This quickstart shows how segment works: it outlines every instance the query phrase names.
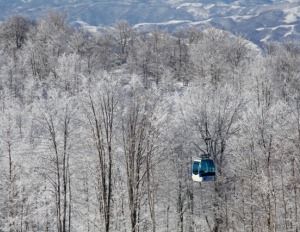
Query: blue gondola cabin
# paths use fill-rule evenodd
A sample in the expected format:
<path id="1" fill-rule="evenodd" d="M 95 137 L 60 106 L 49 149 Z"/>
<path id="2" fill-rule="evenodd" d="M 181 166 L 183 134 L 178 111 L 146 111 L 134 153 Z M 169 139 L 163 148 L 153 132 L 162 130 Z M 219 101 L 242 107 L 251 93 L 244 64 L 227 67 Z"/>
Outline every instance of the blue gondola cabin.
<path id="1" fill-rule="evenodd" d="M 198 182 L 214 181 L 215 177 L 215 167 L 214 163 L 212 159 L 199 159 L 193 161 L 192 170 L 192 177 L 193 181 Z"/>

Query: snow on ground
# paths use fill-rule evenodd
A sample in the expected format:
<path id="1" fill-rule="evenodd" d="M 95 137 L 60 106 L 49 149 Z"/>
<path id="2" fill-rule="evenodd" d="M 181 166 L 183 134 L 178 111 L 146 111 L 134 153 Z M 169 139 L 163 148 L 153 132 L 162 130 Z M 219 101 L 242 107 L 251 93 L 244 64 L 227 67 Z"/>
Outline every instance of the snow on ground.
<path id="1" fill-rule="evenodd" d="M 286 37 L 293 34 L 295 30 L 294 29 L 294 25 L 291 25 L 291 30 L 284 35 L 284 37 Z"/>
<path id="2" fill-rule="evenodd" d="M 295 26 L 293 25 L 282 25 L 278 26 L 269 28 L 272 30 L 276 30 L 282 28 L 288 28 L 286 29 L 292 28 Z"/>
<path id="3" fill-rule="evenodd" d="M 171 25 L 176 24 L 187 23 L 191 23 L 191 21 L 189 20 L 172 20 L 168 21 L 159 23 L 142 23 L 134 25 L 134 28 L 137 28 L 141 26 L 154 25 Z"/>
<path id="4" fill-rule="evenodd" d="M 264 42 L 268 42 L 271 37 L 272 36 L 268 35 L 266 36 L 262 39 L 259 41 L 266 43 Z"/>
<path id="5" fill-rule="evenodd" d="M 178 9 L 179 9 L 183 7 L 200 7 L 204 5 L 201 3 L 184 3 L 175 8 Z"/>
<path id="6" fill-rule="evenodd" d="M 262 31 L 267 30 L 274 31 L 282 29 L 288 29 L 288 31 L 284 34 L 283 35 L 284 38 L 291 35 L 295 34 L 295 25 L 282 25 L 274 27 L 257 28 L 256 31 Z M 271 35 L 268 35 L 259 41 L 263 42 L 267 42 L 271 37 Z"/>
<path id="7" fill-rule="evenodd" d="M 208 10 L 214 7 L 216 5 L 214 4 L 210 4 L 205 7 L 203 8 L 207 10 Z"/>
<path id="8" fill-rule="evenodd" d="M 201 25 L 207 23 L 208 23 L 213 19 L 208 19 L 206 20 L 199 21 L 193 22 L 190 24 L 196 26 L 198 25 Z"/>
<path id="9" fill-rule="evenodd" d="M 91 26 L 89 24 L 84 21 L 79 20 L 75 22 L 84 27 L 87 26 Z"/>
<path id="10" fill-rule="evenodd" d="M 283 11 L 286 15 L 285 20 L 283 20 L 287 23 L 291 23 L 297 21 L 298 18 L 300 18 L 300 6 L 291 8 L 287 9 L 284 9 Z"/>
<path id="11" fill-rule="evenodd" d="M 235 21 L 237 22 L 241 22 L 243 20 L 247 20 L 253 18 L 253 15 L 243 15 L 245 16 L 239 15 L 235 15 L 237 16 L 233 16 L 223 17 L 226 18 L 230 18 Z"/>

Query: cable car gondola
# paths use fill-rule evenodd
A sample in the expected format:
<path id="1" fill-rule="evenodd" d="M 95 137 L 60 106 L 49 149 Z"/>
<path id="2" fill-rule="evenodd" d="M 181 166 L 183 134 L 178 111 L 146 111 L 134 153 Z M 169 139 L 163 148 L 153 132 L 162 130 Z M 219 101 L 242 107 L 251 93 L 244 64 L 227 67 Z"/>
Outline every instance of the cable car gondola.
<path id="1" fill-rule="evenodd" d="M 215 179 L 215 168 L 214 161 L 211 159 L 210 159 L 208 155 L 202 155 L 200 159 L 197 159 L 193 160 L 192 169 L 192 177 L 193 181 L 197 182 L 201 182 L 214 181 Z"/>

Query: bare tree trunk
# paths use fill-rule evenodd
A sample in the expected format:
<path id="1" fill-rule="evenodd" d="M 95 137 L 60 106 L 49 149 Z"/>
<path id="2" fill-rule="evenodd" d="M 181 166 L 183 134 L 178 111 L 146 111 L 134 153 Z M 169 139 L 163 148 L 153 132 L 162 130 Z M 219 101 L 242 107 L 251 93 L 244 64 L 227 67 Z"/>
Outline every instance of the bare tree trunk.
<path id="1" fill-rule="evenodd" d="M 67 145 L 68 133 L 68 129 L 67 124 L 68 126 L 68 120 L 66 115 L 65 114 L 64 127 L 64 131 L 63 154 L 63 194 L 63 211 L 62 228 L 62 232 L 66 232 L 66 228 L 67 212 L 67 188 L 68 180 L 67 161 Z"/>
<path id="2" fill-rule="evenodd" d="M 57 225 L 57 232 L 66 232 L 67 208 L 67 195 L 68 173 L 67 147 L 68 141 L 68 135 L 69 137 L 68 129 L 70 121 L 67 110 L 67 108 L 64 116 L 63 133 L 63 154 L 62 161 L 60 158 L 57 137 L 56 133 L 58 129 L 55 125 L 53 119 L 54 115 L 50 115 L 48 119 L 45 115 L 44 118 L 46 122 L 51 139 L 51 142 L 53 147 L 55 160 L 56 177 L 56 181 L 55 186 L 56 190 L 55 194 L 56 198 L 56 203 Z M 61 165 L 61 161 L 62 163 L 62 168 Z"/>
<path id="3" fill-rule="evenodd" d="M 9 231 L 13 232 L 14 230 L 14 222 L 13 201 L 13 197 L 14 193 L 13 186 L 14 179 L 13 172 L 13 163 L 12 159 L 11 146 L 12 146 L 11 142 L 7 142 L 8 148 L 9 167 L 9 184 L 8 188 L 9 192 L 8 197 L 8 211 L 9 227 Z M 8 134 L 10 133 L 9 131 Z"/>
<path id="4" fill-rule="evenodd" d="M 69 216 L 68 220 L 69 220 L 68 228 L 68 232 L 71 232 L 71 223 L 72 213 L 72 209 L 71 204 L 72 206 L 71 202 L 72 202 L 71 185 L 71 181 L 70 174 L 69 175 L 69 179 L 68 183 L 69 187 L 69 210 L 68 208 L 69 213 L 68 211 Z M 68 169 L 69 171 L 69 166 Z"/>
<path id="5" fill-rule="evenodd" d="M 295 157 L 293 157 L 292 160 L 292 172 L 293 186 L 294 202 L 294 213 L 295 217 L 294 219 L 295 221 L 296 231 L 298 231 L 298 195 L 297 197 L 298 193 L 298 189 L 296 183 L 297 183 L 295 167 Z"/>
<path id="6" fill-rule="evenodd" d="M 99 180 L 100 202 L 101 205 L 100 214 L 102 214 L 104 219 L 104 228 L 106 232 L 110 231 L 110 226 L 112 195 L 112 179 L 113 157 L 113 129 L 115 113 L 115 109 L 117 102 L 115 98 L 114 92 L 109 89 L 105 89 L 100 97 L 99 110 L 95 105 L 94 101 L 90 95 L 90 103 L 92 114 L 91 118 L 89 119 L 92 132 L 97 152 L 99 165 Z M 103 210 L 101 213 L 101 209 Z"/>
<path id="7" fill-rule="evenodd" d="M 179 218 L 178 219 L 178 231 L 183 232 L 184 221 L 184 217 L 183 206 L 182 185 L 181 181 L 179 181 L 179 189 L 178 193 L 177 208 L 177 213 Z"/>
<path id="8" fill-rule="evenodd" d="M 49 130 L 51 137 L 55 154 L 56 175 L 56 203 L 57 221 L 57 231 L 60 232 L 62 231 L 61 218 L 61 178 L 60 174 L 61 170 L 60 171 L 58 148 L 57 146 L 56 135 L 53 122 L 52 117 L 50 117 L 50 122 L 48 122 Z"/>
<path id="9" fill-rule="evenodd" d="M 133 99 L 129 112 L 127 116 L 126 120 L 123 120 L 123 142 L 125 154 L 126 167 L 127 179 L 127 185 L 129 204 L 131 224 L 131 230 L 134 232 L 138 232 L 140 227 L 139 222 L 140 203 L 141 199 L 140 192 L 140 187 L 143 182 L 144 173 L 141 173 L 141 168 L 144 164 L 147 154 L 145 154 L 147 149 L 147 145 L 149 141 L 149 138 L 147 134 L 147 129 L 148 131 L 150 125 L 148 120 L 149 116 L 142 112 L 142 108 L 139 104 L 138 99 Z M 145 172 L 146 177 L 147 179 L 147 172 Z"/>
<path id="10" fill-rule="evenodd" d="M 155 187 L 153 181 L 154 183 L 153 177 L 150 172 L 151 172 L 151 165 L 152 167 L 151 160 L 151 151 L 148 151 L 147 154 L 146 170 L 147 180 L 147 191 L 148 203 L 150 214 L 151 221 L 152 225 L 152 232 L 156 232 L 156 228 L 155 211 Z M 150 150 L 152 149 L 151 147 Z"/>

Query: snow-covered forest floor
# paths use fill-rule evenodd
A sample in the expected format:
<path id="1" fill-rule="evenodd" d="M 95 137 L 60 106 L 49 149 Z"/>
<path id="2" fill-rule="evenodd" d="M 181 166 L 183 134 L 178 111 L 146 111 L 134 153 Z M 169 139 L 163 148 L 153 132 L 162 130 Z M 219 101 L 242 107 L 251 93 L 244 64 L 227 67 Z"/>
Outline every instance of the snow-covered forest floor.
<path id="1" fill-rule="evenodd" d="M 262 51 L 255 50 L 244 39 L 216 29 L 198 30 L 189 28 L 171 34 L 165 31 L 155 30 L 150 33 L 140 33 L 123 21 L 117 22 L 113 28 L 107 28 L 101 33 L 93 34 L 69 27 L 64 14 L 50 11 L 45 17 L 33 22 L 25 16 L 15 16 L 8 18 L 0 26 L 0 231 L 90 231 L 162 231 L 216 231 L 298 231 L 300 227 L 300 189 L 299 185 L 300 117 L 299 79 L 300 67 L 300 45 L 294 42 L 267 44 Z M 213 152 L 217 173 L 216 181 L 209 183 L 193 183 L 190 176 L 191 160 L 199 156 L 205 148 L 205 137 L 212 138 Z"/>

